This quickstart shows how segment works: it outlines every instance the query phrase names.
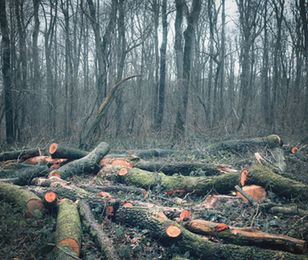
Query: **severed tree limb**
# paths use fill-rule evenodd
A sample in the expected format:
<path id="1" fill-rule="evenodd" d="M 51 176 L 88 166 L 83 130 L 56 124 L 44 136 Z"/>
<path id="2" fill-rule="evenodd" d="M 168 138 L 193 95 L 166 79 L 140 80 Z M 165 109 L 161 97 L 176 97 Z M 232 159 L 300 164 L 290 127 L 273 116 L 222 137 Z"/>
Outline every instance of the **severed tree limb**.
<path id="1" fill-rule="evenodd" d="M 171 175 L 175 173 L 179 173 L 183 175 L 189 175 L 192 171 L 201 170 L 204 172 L 204 175 L 209 176 L 222 174 L 221 173 L 220 169 L 214 165 L 198 162 L 177 162 L 155 161 L 141 161 L 134 164 L 135 167 L 145 170 L 155 172 L 162 172 L 168 175 Z"/>
<path id="2" fill-rule="evenodd" d="M 54 170 L 49 174 L 52 176 L 58 176 L 64 179 L 68 178 L 75 175 L 80 175 L 86 173 L 96 174 L 99 170 L 100 168 L 99 163 L 102 158 L 109 152 L 109 146 L 106 142 L 101 142 L 98 146 L 87 155 L 84 157 L 80 159 L 71 162 L 64 165 L 58 169 Z"/>
<path id="3" fill-rule="evenodd" d="M 7 183 L 0 183 L 0 199 L 3 199 L 16 204 L 24 211 L 26 216 L 33 217 L 41 217 L 43 210 L 43 203 L 41 199 L 36 195 L 32 192 L 28 190 L 16 185 Z"/>
<path id="4" fill-rule="evenodd" d="M 102 172 L 108 173 L 106 177 L 112 180 L 125 183 L 126 184 L 135 185 L 147 189 L 155 187 L 158 187 L 168 193 L 172 194 L 173 191 L 177 191 L 181 190 L 182 193 L 193 192 L 202 195 L 206 194 L 214 189 L 218 192 L 226 194 L 233 190 L 235 185 L 237 185 L 239 181 L 239 173 L 228 173 L 220 176 L 210 177 L 177 176 L 168 176 L 163 173 L 156 173 L 143 170 L 137 168 L 127 169 L 126 174 L 122 174 L 121 171 L 124 172 L 122 167 L 120 170 L 115 167 L 114 168 L 108 167 L 104 167 Z"/>
<path id="5" fill-rule="evenodd" d="M 98 127 L 104 115 L 104 113 L 108 108 L 108 107 L 114 99 L 119 88 L 123 83 L 133 78 L 137 77 L 141 77 L 141 75 L 133 75 L 123 79 L 118 82 L 112 87 L 107 95 L 104 99 L 99 107 L 98 111 L 93 121 L 85 133 L 81 133 L 80 140 L 80 144 L 79 144 L 81 148 L 87 147 L 87 144 L 90 140 L 96 134 L 94 134 Z"/>
<path id="6" fill-rule="evenodd" d="M 87 155 L 88 155 L 89 152 L 82 150 L 74 148 L 63 146 L 56 143 L 52 143 L 49 147 L 49 154 L 50 154 L 52 158 L 64 158 L 68 159 L 73 160 L 79 159 Z"/>
<path id="7" fill-rule="evenodd" d="M 102 252 L 105 257 L 105 259 L 111 260 L 115 260 L 120 259 L 115 250 L 108 236 L 101 227 L 96 221 L 91 211 L 91 209 L 87 202 L 86 202 L 82 200 L 78 202 L 78 207 L 81 218 L 84 225 L 90 232 L 89 232 L 92 237 L 94 237 L 95 240 L 98 244 Z"/>
<path id="8" fill-rule="evenodd" d="M 220 238 L 229 243 L 241 245 L 253 245 L 265 248 L 282 250 L 287 251 L 294 253 L 298 253 L 302 254 L 307 252 L 307 245 L 306 241 L 294 238 L 284 235 L 279 235 L 267 233 L 261 231 L 256 229 L 248 228 L 242 228 L 232 227 L 225 224 L 208 221 L 201 219 L 195 219 L 185 223 L 185 227 L 191 231 L 198 234 L 214 236 Z"/>
<path id="9" fill-rule="evenodd" d="M 2 170 L 0 172 L 0 177 L 6 177 L 11 179 L 13 184 L 20 185 L 28 185 L 30 184 L 32 179 L 38 177 L 45 176 L 48 174 L 49 170 L 47 166 L 38 165 L 36 166 L 29 165 L 23 164 L 21 164 L 17 167 L 16 165 L 16 169 L 12 169 Z"/>
<path id="10" fill-rule="evenodd" d="M 275 173 L 269 168 L 265 166 L 259 165 L 253 165 L 249 170 L 246 181 L 246 185 L 253 184 L 260 185 L 266 189 L 271 191 L 280 196 L 283 196 L 288 198 L 292 198 L 300 200 L 308 200 L 308 195 L 307 191 L 308 189 L 308 185 L 291 179 L 287 178 Z"/>
<path id="11" fill-rule="evenodd" d="M 131 208 L 120 207 L 115 214 L 115 220 L 120 223 L 130 226 L 149 230 L 149 235 L 163 243 L 167 242 L 176 246 L 179 252 L 189 251 L 191 255 L 195 256 L 198 259 L 228 259 L 232 260 L 253 259 L 305 259 L 305 256 L 297 255 L 286 252 L 263 249 L 252 247 L 227 244 L 214 243 L 199 235 L 197 235 L 191 232 L 179 225 L 175 222 L 167 219 L 162 212 L 157 212 L 142 208 L 133 207 Z M 167 228 L 172 226 L 180 231 L 176 237 L 172 237 L 168 235 Z"/>
<path id="12" fill-rule="evenodd" d="M 14 160 L 16 159 L 21 161 L 31 157 L 37 156 L 41 155 L 42 151 L 38 148 L 35 148 L 31 149 L 25 149 L 21 150 L 11 151 L 0 153 L 0 161 Z"/>
<path id="13" fill-rule="evenodd" d="M 82 231 L 81 226 L 79 214 L 77 209 L 77 205 L 71 201 L 67 199 L 63 199 L 59 202 L 58 207 L 57 225 L 56 230 L 56 246 L 62 248 L 68 249 L 73 255 L 78 257 L 80 255 L 80 251 Z"/>

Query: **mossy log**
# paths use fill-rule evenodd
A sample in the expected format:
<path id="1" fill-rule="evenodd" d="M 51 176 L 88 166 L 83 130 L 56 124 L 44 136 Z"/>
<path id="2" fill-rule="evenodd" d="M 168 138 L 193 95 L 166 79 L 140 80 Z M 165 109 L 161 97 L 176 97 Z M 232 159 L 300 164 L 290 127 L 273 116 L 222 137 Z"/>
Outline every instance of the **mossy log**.
<path id="1" fill-rule="evenodd" d="M 190 173 L 197 170 L 203 172 L 203 175 L 210 176 L 218 175 L 222 173 L 220 169 L 214 165 L 198 162 L 177 162 L 155 161 L 141 161 L 136 163 L 135 162 L 134 166 L 141 169 L 153 172 L 162 172 L 166 174 L 167 175 L 171 175 L 175 173 L 179 173 L 183 175 L 190 175 Z"/>
<path id="2" fill-rule="evenodd" d="M 246 185 L 253 184 L 259 185 L 263 187 L 268 190 L 270 190 L 279 196 L 283 196 L 289 198 L 296 198 L 302 200 L 308 200 L 308 185 L 282 176 L 273 172 L 270 168 L 258 164 L 254 164 L 249 170 L 246 181 Z"/>
<path id="3" fill-rule="evenodd" d="M 64 179 L 68 178 L 72 176 L 79 175 L 86 173 L 90 173 L 95 174 L 99 171 L 100 167 L 99 163 L 102 158 L 109 152 L 109 146 L 106 142 L 102 142 L 93 150 L 90 153 L 84 157 L 66 164 L 58 169 L 54 170 L 50 173 L 53 176 L 58 176 Z"/>
<path id="4" fill-rule="evenodd" d="M 70 160 L 74 160 L 79 159 L 87 155 L 88 155 L 89 152 L 82 150 L 74 148 L 63 146 L 56 143 L 52 143 L 49 148 L 49 154 L 50 154 L 52 158 L 65 158 Z"/>
<path id="5" fill-rule="evenodd" d="M 17 205 L 24 211 L 26 216 L 31 217 L 41 217 L 43 209 L 43 203 L 41 199 L 36 195 L 32 192 L 21 187 L 13 184 L 4 183 L 0 183 L 0 198 L 8 201 L 13 203 Z"/>
<path id="6" fill-rule="evenodd" d="M 167 219 L 162 212 L 154 212 L 147 209 L 134 207 L 128 208 L 120 207 L 116 213 L 116 221 L 129 226 L 136 227 L 149 230 L 149 235 L 163 243 L 174 244 L 176 247 L 177 253 L 189 251 L 191 255 L 196 257 L 198 259 L 228 259 L 232 260 L 253 259 L 305 259 L 305 256 L 297 255 L 286 252 L 270 250 L 268 249 L 262 249 L 255 247 L 241 246 L 229 244 L 214 243 L 203 237 L 189 231 L 175 222 Z M 173 238 L 167 235 L 166 230 L 170 225 L 177 227 L 180 231 L 180 233 L 177 237 Z"/>
<path id="7" fill-rule="evenodd" d="M 189 230 L 195 233 L 203 235 L 208 235 L 220 238 L 227 243 L 231 243 L 241 245 L 252 245 L 264 248 L 275 249 L 292 252 L 293 253 L 298 253 L 302 254 L 307 252 L 307 245 L 306 241 L 294 238 L 284 235 L 279 235 L 267 233 L 261 231 L 256 229 L 248 228 L 242 228 L 232 227 L 221 223 L 217 223 L 200 219 L 194 219 L 196 220 L 189 221 L 185 223 L 185 227 Z"/>
<path id="8" fill-rule="evenodd" d="M 20 166 L 15 169 L 0 170 L 0 177 L 3 178 L 16 178 L 13 182 L 14 184 L 19 185 L 28 185 L 31 183 L 32 179 L 38 177 L 45 176 L 48 174 L 49 170 L 47 166 L 41 166 L 37 165 L 37 166 L 22 164 Z"/>
<path id="9" fill-rule="evenodd" d="M 182 190 L 183 193 L 192 192 L 202 195 L 206 194 L 213 189 L 219 193 L 228 193 L 233 190 L 235 185 L 239 183 L 239 173 L 227 173 L 219 176 L 211 177 L 204 177 L 182 176 L 168 176 L 163 173 L 155 173 L 143 170 L 136 168 L 131 169 L 127 169 L 127 173 L 124 175 L 108 175 L 107 177 L 114 180 L 128 184 L 135 185 L 146 189 L 156 187 L 160 187 L 162 190 L 171 192 L 177 190 Z M 114 167 L 111 171 L 115 171 Z M 104 169 L 104 171 L 108 171 L 108 169 Z"/>
<path id="10" fill-rule="evenodd" d="M 81 200 L 80 202 L 79 200 L 78 207 L 79 211 L 82 221 L 83 225 L 88 229 L 90 234 L 95 240 L 99 246 L 105 258 L 103 259 L 114 260 L 120 259 L 115 250 L 112 244 L 112 242 L 108 237 L 108 236 L 101 227 L 96 221 L 91 211 L 91 209 L 87 202 Z"/>
<path id="11" fill-rule="evenodd" d="M 81 239 L 82 233 L 80 219 L 77 207 L 77 205 L 71 201 L 67 199 L 62 199 L 59 203 L 58 207 L 58 211 L 56 231 L 56 246 L 62 248 L 68 248 L 72 252 L 74 252 L 78 257 L 80 254 Z"/>
<path id="12" fill-rule="evenodd" d="M 207 147 L 208 151 L 213 153 L 213 152 L 225 150 L 234 153 L 245 153 L 250 151 L 254 151 L 261 148 L 274 148 L 280 146 L 282 146 L 283 143 L 281 138 L 277 135 L 273 134 L 265 137 L 252 138 L 237 140 L 231 140 L 213 144 Z"/>
<path id="13" fill-rule="evenodd" d="M 0 161 L 14 160 L 18 160 L 21 161 L 29 158 L 32 157 L 41 155 L 41 151 L 42 152 L 39 148 L 35 148 L 31 149 L 26 149 L 13 151 L 9 151 L 1 153 L 0 154 Z"/>

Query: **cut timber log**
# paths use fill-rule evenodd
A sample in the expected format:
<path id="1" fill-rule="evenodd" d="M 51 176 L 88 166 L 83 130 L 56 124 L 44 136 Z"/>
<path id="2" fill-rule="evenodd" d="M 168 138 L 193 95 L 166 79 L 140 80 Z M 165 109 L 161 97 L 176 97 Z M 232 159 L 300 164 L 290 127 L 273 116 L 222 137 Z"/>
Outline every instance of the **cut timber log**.
<path id="1" fill-rule="evenodd" d="M 58 211 L 56 231 L 56 246 L 60 248 L 65 248 L 69 250 L 77 256 L 81 255 L 80 254 L 81 239 L 82 233 L 80 219 L 76 204 L 67 199 L 63 199 L 59 202 Z"/>
<path id="2" fill-rule="evenodd" d="M 39 148 L 35 148 L 33 149 L 28 149 L 12 151 L 0 153 L 0 161 L 15 160 L 19 160 L 21 161 L 31 157 L 37 156 L 41 155 L 41 151 Z"/>
<path id="3" fill-rule="evenodd" d="M 56 213 L 57 211 L 58 197 L 56 193 L 52 191 L 47 191 L 44 195 L 44 200 L 43 200 L 45 208 L 51 213 Z"/>
<path id="4" fill-rule="evenodd" d="M 147 229 L 152 237 L 157 239 L 161 242 L 167 242 L 176 246 L 177 253 L 189 251 L 191 255 L 196 257 L 198 259 L 228 259 L 232 260 L 253 259 L 305 259 L 305 256 L 297 255 L 286 252 L 263 249 L 255 247 L 242 246 L 227 244 L 214 243 L 199 235 L 193 233 L 189 231 L 175 222 L 167 219 L 167 218 L 162 212 L 153 212 L 149 210 L 135 207 L 129 208 L 120 207 L 116 213 L 116 221 L 123 224 L 134 227 L 138 227 L 142 229 Z M 169 237 L 166 232 L 166 228 L 171 225 L 177 227 L 180 231 L 180 235 L 175 238 Z"/>
<path id="5" fill-rule="evenodd" d="M 216 166 L 204 163 L 196 162 L 177 162 L 155 161 L 141 161 L 136 163 L 135 162 L 134 166 L 141 169 L 153 172 L 162 172 L 166 174 L 167 175 L 171 175 L 175 173 L 179 173 L 183 175 L 188 175 L 192 172 L 198 170 L 199 170 L 203 171 L 203 175 L 210 176 L 216 175 L 220 175 L 221 171 Z"/>
<path id="6" fill-rule="evenodd" d="M 16 170 L 12 169 L 4 170 L 0 170 L 0 177 L 12 178 L 16 178 L 13 182 L 14 184 L 19 185 L 28 185 L 30 184 L 32 179 L 38 177 L 42 176 L 46 176 L 48 174 L 49 170 L 47 166 L 34 166 L 25 164 L 21 164 Z"/>
<path id="7" fill-rule="evenodd" d="M 233 187 L 238 184 L 239 180 L 239 173 L 228 173 L 220 176 L 210 177 L 203 177 L 181 176 L 168 176 L 163 173 L 156 173 L 145 171 L 137 168 L 133 168 L 127 170 L 125 174 L 116 176 L 117 175 L 109 175 L 108 178 L 129 184 L 138 186 L 146 189 L 154 187 L 159 187 L 163 190 L 168 191 L 182 190 L 184 193 L 189 192 L 193 192 L 202 195 L 207 194 L 210 190 L 215 190 L 219 193 L 228 193 L 235 188 Z M 109 171 L 109 169 L 104 169 L 104 171 Z M 111 171 L 115 170 L 113 168 Z"/>
<path id="8" fill-rule="evenodd" d="M 43 209 L 43 204 L 40 198 L 37 196 L 32 192 L 16 185 L 5 183 L 0 183 L 0 198 L 16 204 L 24 211 L 26 216 L 31 217 L 41 217 Z"/>
<path id="9" fill-rule="evenodd" d="M 288 178 L 283 177 L 280 175 L 275 173 L 269 168 L 265 166 L 259 165 L 253 165 L 249 170 L 247 177 L 246 175 L 246 180 L 245 185 L 254 184 L 259 185 L 263 187 L 268 190 L 270 190 L 279 196 L 283 196 L 289 198 L 295 198 L 308 201 L 308 195 L 307 191 L 308 189 L 308 185 Z"/>
<path id="10" fill-rule="evenodd" d="M 104 259 L 111 260 L 115 260 L 120 259 L 115 250 L 108 236 L 101 227 L 96 221 L 91 211 L 91 209 L 89 205 L 84 201 L 79 201 L 78 206 L 78 207 L 82 221 L 84 225 L 90 232 L 89 231 L 90 234 L 95 240 L 99 246 L 104 256 L 105 256 Z"/>
<path id="11" fill-rule="evenodd" d="M 192 232 L 197 233 L 203 235 L 207 235 L 214 236 L 220 238 L 229 243 L 241 245 L 252 245 L 271 249 L 275 249 L 292 252 L 293 253 L 303 253 L 307 252 L 307 243 L 303 240 L 297 239 L 284 235 L 278 235 L 266 233 L 256 229 L 248 228 L 241 228 L 226 226 L 225 230 L 221 230 L 220 227 L 226 224 L 217 223 L 200 219 L 196 219 L 185 223 L 185 227 Z"/>
<path id="12" fill-rule="evenodd" d="M 79 159 L 87 155 L 88 155 L 89 152 L 82 150 L 79 149 L 62 146 L 56 143 L 52 143 L 49 148 L 49 154 L 50 154 L 52 158 L 65 158 L 70 160 L 74 160 Z"/>
<path id="13" fill-rule="evenodd" d="M 270 136 L 254 138 L 237 140 L 232 140 L 214 144 L 209 146 L 207 149 L 211 152 L 220 151 L 224 150 L 227 151 L 234 153 L 244 153 L 257 150 L 261 148 L 274 148 L 280 146 L 282 146 L 283 143 L 281 138 L 277 135 L 268 135 Z"/>
<path id="14" fill-rule="evenodd" d="M 80 159 L 71 162 L 66 164 L 58 169 L 54 170 L 49 174 L 52 176 L 58 176 L 64 179 L 68 178 L 75 175 L 80 175 L 85 173 L 89 173 L 96 174 L 99 170 L 100 168 L 99 163 L 102 158 L 109 152 L 109 146 L 106 142 L 102 142 L 92 151 L 86 156 Z"/>

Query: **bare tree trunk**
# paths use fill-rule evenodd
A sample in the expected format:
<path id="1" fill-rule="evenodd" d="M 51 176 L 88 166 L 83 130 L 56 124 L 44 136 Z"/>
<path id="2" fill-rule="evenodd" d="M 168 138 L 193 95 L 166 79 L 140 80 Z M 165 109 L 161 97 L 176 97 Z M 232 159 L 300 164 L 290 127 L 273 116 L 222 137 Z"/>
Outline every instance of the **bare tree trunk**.
<path id="1" fill-rule="evenodd" d="M 189 93 L 189 89 L 191 78 L 191 74 L 192 54 L 194 38 L 195 27 L 198 20 L 201 9 L 201 0 L 194 0 L 192 4 L 192 8 L 189 14 L 187 14 L 187 26 L 184 32 L 185 45 L 184 45 L 183 68 L 183 72 L 181 86 L 181 98 L 182 102 L 180 102 L 177 112 L 176 117 L 176 121 L 174 127 L 174 134 L 175 132 L 174 138 L 180 137 L 181 138 L 185 136 L 185 131 L 187 115 L 187 110 Z"/>
<path id="2" fill-rule="evenodd" d="M 34 28 L 32 36 L 32 47 L 33 69 L 33 73 L 32 78 L 33 90 L 32 88 L 33 93 L 33 97 L 32 101 L 35 106 L 40 107 L 41 105 L 40 98 L 41 100 L 41 91 L 39 87 L 40 81 L 39 59 L 38 44 L 39 29 L 40 25 L 39 14 L 38 15 L 39 10 L 40 0 L 33 0 L 34 18 Z M 32 113 L 32 120 L 33 124 L 40 128 L 40 111 L 38 110 L 37 109 L 36 113 Z"/>
<path id="3" fill-rule="evenodd" d="M 125 27 L 125 1 L 123 0 L 119 0 L 118 15 L 119 13 L 118 22 L 118 50 L 117 55 L 118 53 L 117 62 L 117 83 L 121 80 L 123 76 L 124 64 L 126 56 L 126 48 Z M 120 136 L 121 131 L 123 122 L 122 123 L 123 116 L 122 118 L 123 108 L 123 96 L 122 98 L 123 90 L 121 89 L 120 88 L 115 100 L 116 104 L 116 136 Z"/>
<path id="4" fill-rule="evenodd" d="M 168 32 L 167 13 L 167 1 L 163 0 L 162 5 L 162 29 L 163 27 L 162 36 L 162 41 L 160 49 L 160 77 L 159 86 L 158 105 L 158 109 L 156 117 L 155 116 L 156 120 L 155 127 L 156 125 L 156 130 L 160 131 L 162 127 L 162 123 L 164 114 L 165 92 L 166 76 L 166 61 L 167 39 Z"/>
<path id="5" fill-rule="evenodd" d="M 6 4 L 5 0 L 0 0 L 0 21 L 2 40 L 1 48 L 2 58 L 2 70 L 4 90 L 4 104 L 5 108 L 6 136 L 6 142 L 11 145 L 14 141 L 14 137 L 13 133 L 14 133 L 13 110 L 13 104 L 11 87 L 10 66 L 10 45 L 9 30 L 6 12 Z"/>

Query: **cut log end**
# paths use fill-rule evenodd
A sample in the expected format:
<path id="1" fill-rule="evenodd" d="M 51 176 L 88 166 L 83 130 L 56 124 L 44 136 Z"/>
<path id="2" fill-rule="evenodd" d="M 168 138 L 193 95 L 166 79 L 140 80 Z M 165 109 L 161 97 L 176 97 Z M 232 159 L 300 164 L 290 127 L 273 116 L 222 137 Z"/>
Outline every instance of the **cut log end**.
<path id="1" fill-rule="evenodd" d="M 175 238 L 179 237 L 181 233 L 181 229 L 178 227 L 174 225 L 169 225 L 171 226 L 168 226 L 166 230 L 166 235 L 167 233 L 168 237 Z"/>
<path id="2" fill-rule="evenodd" d="M 49 148 L 49 154 L 51 154 L 51 155 L 55 153 L 57 151 L 58 145 L 57 143 L 52 143 Z"/>
<path id="3" fill-rule="evenodd" d="M 51 173 L 50 171 L 49 177 L 57 177 L 61 179 L 61 175 L 60 172 L 59 172 L 55 170 L 54 169 Z"/>
<path id="4" fill-rule="evenodd" d="M 292 154 L 296 154 L 297 153 L 299 149 L 296 147 L 292 147 L 291 152 Z"/>
<path id="5" fill-rule="evenodd" d="M 247 169 L 243 169 L 240 175 L 240 183 L 242 187 L 245 186 L 247 179 L 248 174 L 248 170 Z"/>
<path id="6" fill-rule="evenodd" d="M 126 203 L 123 203 L 122 207 L 127 208 L 132 208 L 133 206 L 133 204 L 129 202 L 124 202 Z"/>
<path id="7" fill-rule="evenodd" d="M 125 176 L 128 172 L 127 168 L 122 168 L 118 171 L 118 175 L 121 176 Z"/>
<path id="8" fill-rule="evenodd" d="M 76 240 L 71 238 L 66 238 L 58 242 L 58 246 L 66 247 L 70 248 L 73 252 L 75 252 L 78 257 L 80 254 L 80 246 Z"/>
<path id="9" fill-rule="evenodd" d="M 57 195 L 56 193 L 52 191 L 49 191 L 45 193 L 44 198 L 47 203 L 54 203 L 57 199 Z"/>
<path id="10" fill-rule="evenodd" d="M 27 203 L 27 207 L 26 216 L 29 217 L 40 217 L 42 215 L 43 205 L 42 201 L 39 199 L 30 199 Z"/>

